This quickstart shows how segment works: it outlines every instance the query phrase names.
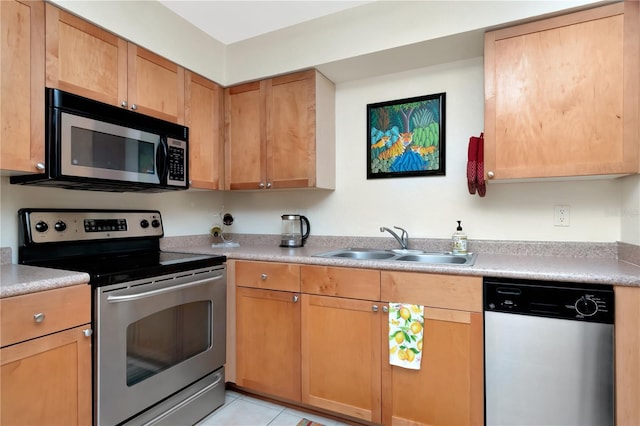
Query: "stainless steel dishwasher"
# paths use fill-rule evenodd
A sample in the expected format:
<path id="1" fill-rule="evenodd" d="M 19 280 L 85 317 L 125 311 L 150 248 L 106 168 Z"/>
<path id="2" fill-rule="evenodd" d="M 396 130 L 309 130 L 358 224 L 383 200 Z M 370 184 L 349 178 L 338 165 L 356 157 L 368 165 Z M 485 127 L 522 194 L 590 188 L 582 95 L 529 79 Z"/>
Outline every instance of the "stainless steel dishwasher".
<path id="1" fill-rule="evenodd" d="M 487 426 L 498 425 L 563 426 L 614 425 L 614 297 L 612 286 L 493 278 L 484 278 L 485 377 L 485 422 Z"/>

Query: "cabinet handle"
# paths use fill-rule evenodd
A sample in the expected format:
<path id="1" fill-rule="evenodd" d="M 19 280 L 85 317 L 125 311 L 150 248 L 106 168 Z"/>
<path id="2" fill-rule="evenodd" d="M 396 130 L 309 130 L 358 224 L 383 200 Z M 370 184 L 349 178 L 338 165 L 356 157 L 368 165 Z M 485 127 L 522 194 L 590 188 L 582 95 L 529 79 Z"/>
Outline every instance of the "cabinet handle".
<path id="1" fill-rule="evenodd" d="M 41 323 L 43 322 L 45 318 L 45 314 L 43 313 L 37 313 L 33 315 L 34 319 L 36 323 Z"/>
<path id="2" fill-rule="evenodd" d="M 271 182 L 268 182 L 266 186 L 267 188 L 271 188 L 272 186 Z"/>
<path id="3" fill-rule="evenodd" d="M 386 305 L 384 306 L 383 307 L 383 311 L 384 313 L 388 313 L 389 311 L 388 307 Z"/>
<path id="4" fill-rule="evenodd" d="M 298 302 L 299 298 L 297 295 L 295 295 L 292 297 L 292 301 L 295 303 Z"/>
<path id="5" fill-rule="evenodd" d="M 268 279 L 267 278 L 267 274 L 266 273 L 262 273 L 261 275 L 261 279 L 264 280 Z"/>
<path id="6" fill-rule="evenodd" d="M 378 310 L 378 306 L 377 305 L 373 305 L 372 307 L 372 311 L 375 312 L 379 311 Z"/>
<path id="7" fill-rule="evenodd" d="M 127 101 L 125 100 L 123 100 L 121 104 L 122 107 L 127 107 L 128 105 Z"/>
<path id="8" fill-rule="evenodd" d="M 132 104 L 131 109 L 131 110 L 135 110 L 133 111 L 137 110 L 137 106 L 136 104 Z"/>
<path id="9" fill-rule="evenodd" d="M 36 166 L 36 169 L 40 171 L 44 171 L 45 169 L 46 168 L 44 163 L 38 162 L 40 163 L 36 163 L 35 168 Z"/>
<path id="10" fill-rule="evenodd" d="M 265 186 L 266 185 L 262 182 L 260 182 L 258 186 L 259 186 L 260 189 L 263 189 Z"/>
<path id="11" fill-rule="evenodd" d="M 495 175 L 493 171 L 488 171 L 487 173 L 487 177 L 490 179 L 494 178 Z"/>
<path id="12" fill-rule="evenodd" d="M 83 330 L 83 332 L 84 336 L 89 337 L 93 334 L 93 330 L 91 329 L 87 329 Z"/>

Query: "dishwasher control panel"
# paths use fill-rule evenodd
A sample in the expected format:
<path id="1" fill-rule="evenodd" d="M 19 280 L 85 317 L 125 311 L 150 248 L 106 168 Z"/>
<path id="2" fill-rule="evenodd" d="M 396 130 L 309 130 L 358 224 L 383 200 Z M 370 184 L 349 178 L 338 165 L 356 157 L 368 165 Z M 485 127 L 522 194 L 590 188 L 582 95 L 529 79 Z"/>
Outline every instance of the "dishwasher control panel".
<path id="1" fill-rule="evenodd" d="M 485 277 L 484 282 L 484 311 L 489 311 L 575 320 L 614 324 L 614 295 L 612 286 L 591 284 L 550 281 L 539 281 Z"/>

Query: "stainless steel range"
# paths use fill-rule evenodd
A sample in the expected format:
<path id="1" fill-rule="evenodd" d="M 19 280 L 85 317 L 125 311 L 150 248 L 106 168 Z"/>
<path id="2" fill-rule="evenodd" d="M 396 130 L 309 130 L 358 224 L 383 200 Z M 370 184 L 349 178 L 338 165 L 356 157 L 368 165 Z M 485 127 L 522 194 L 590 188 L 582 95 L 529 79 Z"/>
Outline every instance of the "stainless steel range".
<path id="1" fill-rule="evenodd" d="M 92 312 L 93 329 L 94 425 L 164 425 L 193 424 L 224 403 L 224 368 L 226 348 L 226 257 L 160 251 L 158 242 L 163 235 L 162 217 L 158 211 L 21 209 L 19 213 L 20 229 L 19 262 L 23 264 L 75 271 L 88 272 L 93 289 Z"/>

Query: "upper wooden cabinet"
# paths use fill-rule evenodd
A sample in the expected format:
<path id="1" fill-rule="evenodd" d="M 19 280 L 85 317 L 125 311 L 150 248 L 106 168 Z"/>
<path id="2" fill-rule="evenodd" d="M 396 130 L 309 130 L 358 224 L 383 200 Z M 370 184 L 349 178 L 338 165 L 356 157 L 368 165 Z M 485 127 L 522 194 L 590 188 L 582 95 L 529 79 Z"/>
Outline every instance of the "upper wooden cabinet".
<path id="1" fill-rule="evenodd" d="M 225 89 L 225 188 L 233 190 L 299 188 L 335 188 L 335 166 L 334 105 L 335 87 L 331 82 L 315 70 L 309 70 L 236 86 Z"/>
<path id="2" fill-rule="evenodd" d="M 1 1 L 0 6 L 0 123 L 0 169 L 24 172 L 33 172 L 42 171 L 37 168 L 38 163 L 43 164 L 44 160 L 44 74 L 45 70 L 44 55 L 45 47 L 44 24 L 45 7 L 42 1 Z"/>
<path id="3" fill-rule="evenodd" d="M 485 173 L 487 179 L 499 180 L 504 179 L 579 176 L 633 173 L 638 171 L 639 145 L 638 103 L 640 36 L 638 2 L 628 1 L 485 33 Z"/>
<path id="4" fill-rule="evenodd" d="M 185 73 L 185 125 L 189 127 L 189 145 L 190 167 L 189 174 L 190 186 L 194 188 L 217 190 L 223 189 L 224 170 L 223 135 L 223 90 L 219 85 L 188 70 Z"/>
<path id="5" fill-rule="evenodd" d="M 110 104 L 125 107 L 138 112 L 176 123 L 184 123 L 184 86 L 185 82 L 184 69 L 174 63 L 114 35 L 90 23 L 46 3 L 46 85 Z"/>

